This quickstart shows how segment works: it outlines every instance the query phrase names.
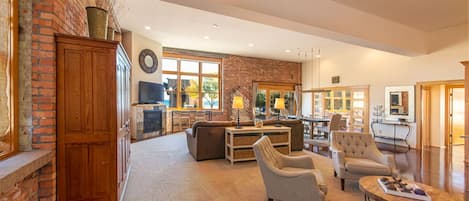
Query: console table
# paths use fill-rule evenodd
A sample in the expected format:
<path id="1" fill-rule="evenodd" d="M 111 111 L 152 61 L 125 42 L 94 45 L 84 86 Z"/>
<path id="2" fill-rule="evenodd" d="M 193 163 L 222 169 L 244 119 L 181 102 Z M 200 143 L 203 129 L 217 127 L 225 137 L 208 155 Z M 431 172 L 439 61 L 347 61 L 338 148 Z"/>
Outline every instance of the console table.
<path id="1" fill-rule="evenodd" d="M 226 142 L 225 151 L 225 155 L 226 159 L 230 161 L 232 166 L 235 162 L 242 161 L 246 161 L 255 160 L 255 156 L 253 148 L 253 144 L 259 139 L 263 136 L 268 136 L 276 150 L 284 154 L 290 155 L 291 145 L 291 128 L 285 127 L 265 126 L 261 128 L 251 127 L 244 127 L 240 129 L 237 129 L 233 127 L 229 127 L 225 129 L 225 138 Z"/>
<path id="2" fill-rule="evenodd" d="M 404 142 L 407 146 L 409 152 L 410 149 L 410 146 L 407 141 L 408 135 L 409 137 L 410 131 L 411 129 L 409 124 L 407 122 L 391 121 L 381 121 L 377 122 L 372 122 L 371 125 L 371 129 L 374 137 L 376 138 L 380 138 L 389 140 L 393 140 L 394 148 L 394 152 L 396 152 L 396 141 Z M 375 130 L 375 125 L 389 125 L 393 127 L 393 136 L 385 135 L 378 135 Z M 405 137 L 397 137 L 396 132 L 397 134 L 397 127 L 405 127 L 407 131 L 405 135 Z"/>

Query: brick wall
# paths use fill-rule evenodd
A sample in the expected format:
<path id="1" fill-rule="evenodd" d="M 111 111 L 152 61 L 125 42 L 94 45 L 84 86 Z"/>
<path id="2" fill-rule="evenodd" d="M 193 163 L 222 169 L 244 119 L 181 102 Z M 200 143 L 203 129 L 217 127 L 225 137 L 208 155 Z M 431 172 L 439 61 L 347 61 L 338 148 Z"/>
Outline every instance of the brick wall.
<path id="1" fill-rule="evenodd" d="M 35 201 L 39 200 L 38 197 L 38 189 L 39 171 L 37 171 L 26 177 L 20 182 L 19 182 L 12 188 L 0 195 L 0 201 Z"/>
<path id="2" fill-rule="evenodd" d="M 231 113 L 232 95 L 235 91 L 239 91 L 251 104 L 252 100 L 252 88 L 253 82 L 289 83 L 294 84 L 301 84 L 301 63 L 282 61 L 277 60 L 254 58 L 230 55 L 222 59 L 223 73 L 223 112 L 213 114 L 213 120 L 231 120 Z M 252 111 L 251 105 L 248 104 L 244 111 Z"/>
<path id="3" fill-rule="evenodd" d="M 31 62 L 31 83 L 32 105 L 32 148 L 37 149 L 48 149 L 55 150 L 57 137 L 56 132 L 56 77 L 55 50 L 54 33 L 60 33 L 83 36 L 87 36 L 88 32 L 86 14 L 86 6 L 95 6 L 108 8 L 108 0 L 32 0 L 32 7 Z M 38 175 L 36 181 L 38 183 L 37 196 L 40 200 L 56 200 L 56 160 L 42 168 L 36 174 Z M 114 26 L 113 20 L 111 15 L 110 20 L 110 25 Z M 18 186 L 22 186 L 21 182 Z"/>

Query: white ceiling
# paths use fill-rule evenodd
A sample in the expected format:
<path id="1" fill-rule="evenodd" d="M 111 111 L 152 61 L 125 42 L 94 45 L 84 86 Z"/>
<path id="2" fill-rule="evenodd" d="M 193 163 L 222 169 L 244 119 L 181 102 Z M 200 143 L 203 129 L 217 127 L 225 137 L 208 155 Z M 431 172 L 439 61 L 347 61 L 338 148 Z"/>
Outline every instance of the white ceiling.
<path id="1" fill-rule="evenodd" d="M 287 30 L 239 19 L 209 12 L 160 1 L 121 1 L 117 13 L 121 27 L 128 30 L 135 32 L 157 41 L 166 47 L 170 47 L 231 54 L 245 56 L 276 59 L 291 61 L 301 61 L 312 59 L 311 48 L 320 48 L 322 56 L 327 56 L 328 53 L 352 50 L 356 46 L 332 40 Z M 150 26 L 152 30 L 146 30 L 144 26 Z M 303 52 L 298 57 L 298 48 Z M 219 28 L 214 28 L 212 24 L 217 24 Z M 254 46 L 252 47 L 248 46 L 251 42 Z M 285 52 L 287 49 L 292 51 L 289 53 Z M 210 39 L 203 39 L 208 35 Z M 307 52 L 306 58 L 304 52 Z"/>
<path id="2" fill-rule="evenodd" d="M 248 20 L 193 8 L 158 0 L 118 0 L 118 6 L 116 13 L 120 24 L 122 28 L 138 33 L 159 42 L 166 47 L 170 47 L 255 57 L 277 59 L 297 62 L 312 59 L 311 48 L 321 48 L 321 56 L 325 57 L 329 54 L 339 54 L 344 51 L 354 51 L 358 46 L 325 38 L 316 36 L 309 33 L 286 27 L 258 23 Z M 334 4 L 362 13 L 369 13 L 369 17 L 378 16 L 396 23 L 403 27 L 410 27 L 408 31 L 392 35 L 391 42 L 411 43 L 415 36 L 423 36 L 424 31 L 434 30 L 467 22 L 467 0 L 359 0 L 322 0 L 322 6 L 328 8 L 326 13 L 319 14 L 335 16 L 330 23 L 337 22 L 340 18 L 339 14 L 334 14 Z M 265 5 L 266 9 L 277 10 L 282 13 L 294 12 L 296 9 L 285 9 L 285 1 L 275 1 L 283 4 L 267 5 L 260 1 L 256 4 L 250 0 L 243 0 L 249 5 L 254 7 Z M 351 30 L 350 26 L 355 27 L 355 32 L 351 32 L 353 37 L 369 30 L 358 28 L 358 24 L 348 23 L 344 30 Z M 232 2 L 242 4 L 236 0 L 210 0 L 217 2 Z M 311 12 L 301 12 L 305 15 L 311 16 Z M 146 30 L 144 26 L 150 26 L 152 30 Z M 412 37 L 403 33 L 415 33 Z M 386 29 L 382 28 L 386 33 L 391 26 Z M 389 48 L 377 48 L 387 51 Z M 373 36 L 384 36 L 380 33 Z M 364 45 L 373 48 L 378 46 Z M 299 50 L 303 53 L 298 57 Z M 213 24 L 219 25 L 214 29 Z M 380 20 L 371 22 L 385 22 Z M 364 42 L 370 38 L 363 38 Z M 422 31 L 413 31 L 421 28 Z M 207 35 L 210 39 L 204 39 Z M 305 50 L 308 54 L 305 58 Z M 326 2 L 337 2 L 332 4 Z M 374 31 L 376 27 L 371 26 Z M 211 3 L 208 0 L 204 3 Z M 296 10 L 300 10 L 297 5 Z M 287 53 L 287 49 L 292 51 Z M 248 46 L 252 43 L 253 47 Z M 462 19 L 464 14 L 466 18 Z"/>
<path id="3" fill-rule="evenodd" d="M 392 20 L 399 23 L 425 31 L 433 31 L 457 25 L 468 23 L 468 0 L 357 0 L 332 0 L 344 5 L 385 18 Z"/>

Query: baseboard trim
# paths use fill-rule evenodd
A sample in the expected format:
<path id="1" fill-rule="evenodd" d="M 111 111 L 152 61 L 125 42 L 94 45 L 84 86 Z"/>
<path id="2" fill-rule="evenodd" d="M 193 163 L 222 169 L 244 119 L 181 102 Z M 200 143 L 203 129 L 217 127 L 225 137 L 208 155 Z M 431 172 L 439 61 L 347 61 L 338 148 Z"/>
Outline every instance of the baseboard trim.
<path id="1" fill-rule="evenodd" d="M 130 171 L 132 168 L 132 167 L 130 164 L 129 167 L 127 171 L 127 175 L 124 186 L 123 191 L 123 193 L 122 193 L 120 198 L 119 201 L 124 201 L 124 199 L 126 192 L 128 182 L 130 175 Z"/>

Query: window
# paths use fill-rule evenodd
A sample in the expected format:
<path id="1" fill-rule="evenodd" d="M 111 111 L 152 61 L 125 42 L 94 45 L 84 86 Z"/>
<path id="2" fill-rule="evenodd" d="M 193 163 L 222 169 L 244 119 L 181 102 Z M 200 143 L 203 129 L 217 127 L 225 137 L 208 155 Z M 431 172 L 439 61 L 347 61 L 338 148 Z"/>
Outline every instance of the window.
<path id="1" fill-rule="evenodd" d="M 296 108 L 294 96 L 295 92 L 295 86 L 291 84 L 268 84 L 264 83 L 259 85 L 257 89 L 256 102 L 255 115 L 257 119 L 270 119 L 276 117 L 281 111 L 274 108 L 275 102 L 275 98 L 283 97 L 285 101 L 285 110 L 281 112 L 283 116 L 290 114 L 295 114 Z"/>
<path id="2" fill-rule="evenodd" d="M 7 157 L 15 153 L 18 145 L 17 132 L 17 127 L 18 123 L 17 116 L 17 104 L 15 100 L 17 92 L 17 34 L 17 7 L 18 9 L 17 1 L 0 1 L 0 37 L 0 63 L 0 159 Z"/>
<path id="3" fill-rule="evenodd" d="M 341 114 L 343 118 L 347 119 L 347 123 L 348 127 L 352 130 L 367 132 L 368 130 L 368 87 L 342 87 L 338 88 L 331 88 L 326 92 L 313 92 L 313 117 L 317 118 L 321 118 L 325 116 L 329 116 L 333 113 L 337 113 Z"/>
<path id="4" fill-rule="evenodd" d="M 188 56 L 165 53 L 165 57 L 162 62 L 163 76 L 163 83 L 165 87 L 164 102 L 169 108 L 182 109 L 211 110 L 220 110 L 221 96 L 220 84 L 221 80 L 221 60 L 217 59 L 197 57 Z"/>

